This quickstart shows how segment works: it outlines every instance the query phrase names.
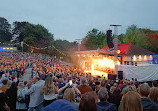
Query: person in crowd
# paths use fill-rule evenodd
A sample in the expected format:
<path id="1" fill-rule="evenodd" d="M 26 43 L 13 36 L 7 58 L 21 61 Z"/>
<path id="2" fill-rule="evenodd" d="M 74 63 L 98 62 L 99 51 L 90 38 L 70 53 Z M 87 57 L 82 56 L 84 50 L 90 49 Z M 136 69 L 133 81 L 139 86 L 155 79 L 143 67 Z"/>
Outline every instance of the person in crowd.
<path id="1" fill-rule="evenodd" d="M 33 82 L 33 84 L 30 89 L 28 89 L 29 85 L 30 87 L 31 83 L 27 83 L 27 85 L 28 87 L 26 87 L 26 91 L 27 89 L 26 94 L 26 95 L 30 95 L 30 98 L 29 107 L 28 111 L 33 111 L 33 109 L 36 109 L 37 111 L 41 111 L 42 104 L 44 100 L 43 94 L 42 96 L 41 93 L 41 89 L 43 85 L 41 84 L 40 79 L 39 77 L 35 76 L 33 79 L 32 84 Z"/>
<path id="2" fill-rule="evenodd" d="M 26 108 L 28 109 L 29 108 L 30 96 L 31 95 L 26 95 L 27 88 L 30 89 L 31 87 L 31 85 L 27 85 L 32 83 L 32 81 L 30 80 L 27 81 L 24 81 L 25 93 L 25 98 Z"/>
<path id="3" fill-rule="evenodd" d="M 116 106 L 114 104 L 107 102 L 108 96 L 108 92 L 106 88 L 101 88 L 98 93 L 98 97 L 100 101 L 101 102 L 97 102 L 97 111 L 117 111 L 116 108 Z"/>
<path id="4" fill-rule="evenodd" d="M 111 94 L 113 94 L 113 93 L 116 88 L 115 86 L 111 86 L 110 91 Z"/>
<path id="5" fill-rule="evenodd" d="M 77 84 L 75 79 L 72 80 L 74 87 L 77 87 Z"/>
<path id="6" fill-rule="evenodd" d="M 124 89 L 128 87 L 130 85 L 130 81 L 126 80 L 125 79 L 124 85 L 122 85 L 121 89 L 122 95 L 124 93 Z"/>
<path id="7" fill-rule="evenodd" d="M 17 96 L 16 109 L 19 111 L 26 111 L 26 102 L 25 95 L 26 91 L 25 88 L 25 84 L 23 82 L 19 82 L 18 87 Z M 20 100 L 19 101 L 19 99 L 20 99 Z"/>
<path id="8" fill-rule="evenodd" d="M 134 82 L 134 78 L 131 78 L 132 82 Z"/>
<path id="9" fill-rule="evenodd" d="M 0 87 L 0 91 L 1 89 L 3 93 L 4 92 L 5 93 L 7 89 L 9 89 L 8 85 L 7 87 L 8 83 L 8 81 L 9 80 L 5 79 L 3 80 L 2 81 L 3 85 L 1 86 Z"/>
<path id="10" fill-rule="evenodd" d="M 123 85 L 123 80 L 120 80 L 119 83 L 118 88 L 120 88 L 120 90 Z"/>
<path id="11" fill-rule="evenodd" d="M 135 85 L 131 85 L 127 87 L 127 88 L 132 90 L 133 91 L 137 92 L 136 86 Z"/>
<path id="12" fill-rule="evenodd" d="M 139 81 L 138 83 L 137 78 L 135 78 L 134 84 L 137 89 L 139 86 Z"/>
<path id="13" fill-rule="evenodd" d="M 8 105 L 7 104 L 8 99 L 7 95 L 0 90 L 0 111 L 10 111 L 10 109 Z"/>
<path id="14" fill-rule="evenodd" d="M 150 88 L 148 84 L 146 83 L 142 83 L 144 84 L 141 84 L 139 88 L 139 92 L 141 96 L 141 100 L 143 108 L 143 111 L 158 111 L 158 105 L 155 103 L 149 98 L 148 97 L 148 96 L 150 92 Z"/>
<path id="15" fill-rule="evenodd" d="M 88 92 L 84 94 L 81 99 L 79 106 L 79 110 L 77 111 L 97 111 L 97 106 L 96 105 L 94 96 L 89 92 Z"/>
<path id="16" fill-rule="evenodd" d="M 149 98 L 151 98 L 154 102 L 158 104 L 158 87 L 152 87 L 150 90 Z"/>
<path id="17" fill-rule="evenodd" d="M 99 78 L 97 77 L 96 76 L 95 85 L 100 85 Z"/>
<path id="18" fill-rule="evenodd" d="M 92 89 L 94 92 L 95 90 L 95 86 L 96 86 L 92 78 L 91 80 L 90 78 L 89 85 Z"/>
<path id="19" fill-rule="evenodd" d="M 76 95 L 80 96 L 81 94 L 81 93 L 78 88 L 74 87 L 74 85 L 72 83 L 71 85 L 69 81 L 67 84 L 66 82 L 66 85 L 58 90 L 58 93 L 64 94 L 65 90 L 68 88 L 73 88 L 75 92 L 75 96 Z"/>
<path id="20" fill-rule="evenodd" d="M 45 107 L 57 99 L 58 86 L 55 86 L 54 81 L 53 83 L 53 78 L 49 76 L 45 79 L 45 83 L 43 87 L 42 86 L 41 94 L 43 95 L 44 93 L 44 104 L 43 102 L 44 107 Z"/>
<path id="21" fill-rule="evenodd" d="M 0 87 L 3 86 L 2 79 L 1 75 L 0 78 Z"/>
<path id="22" fill-rule="evenodd" d="M 6 94 L 9 98 L 8 102 L 7 103 L 11 110 L 12 111 L 16 111 L 16 105 L 17 91 L 17 86 L 15 82 L 14 81 L 11 85 L 11 86 L 8 90 L 7 88 Z"/>
<path id="23" fill-rule="evenodd" d="M 113 92 L 113 94 L 111 94 L 111 103 L 115 104 L 117 109 L 118 110 L 120 103 L 120 102 L 122 98 L 121 90 L 119 88 L 115 88 Z"/>
<path id="24" fill-rule="evenodd" d="M 107 82 L 109 82 L 105 79 L 104 78 L 101 82 L 101 87 L 105 87 L 104 88 L 107 86 Z"/>
<path id="25" fill-rule="evenodd" d="M 63 78 L 59 78 L 59 86 L 58 84 L 59 89 L 65 86 Z"/>
<path id="26" fill-rule="evenodd" d="M 100 79 L 96 78 L 95 86 L 95 90 L 97 94 L 101 86 L 100 84 L 103 79 L 99 78 Z"/>
<path id="27" fill-rule="evenodd" d="M 64 93 L 63 98 L 64 99 L 70 101 L 74 106 L 77 111 L 79 106 L 79 105 L 80 104 L 75 102 L 75 98 L 76 94 L 74 88 L 67 88 Z M 76 89 L 78 90 L 77 87 Z"/>
<path id="28" fill-rule="evenodd" d="M 158 87 L 158 80 L 154 80 L 152 83 L 153 88 L 154 87 Z"/>
<path id="29" fill-rule="evenodd" d="M 52 103 L 44 108 L 42 111 L 77 111 L 71 102 L 68 101 L 63 99 L 58 99 L 60 100 L 57 100 Z M 87 111 L 88 111 L 88 110 L 87 109 Z"/>
<path id="30" fill-rule="evenodd" d="M 13 71 L 12 66 L 9 70 L 9 75 L 12 76 L 13 75 Z"/>
<path id="31" fill-rule="evenodd" d="M 118 87 L 118 84 L 115 82 L 113 85 L 115 88 Z"/>
<path id="32" fill-rule="evenodd" d="M 137 92 L 137 91 L 135 86 L 129 86 L 125 88 L 124 87 L 124 91 L 122 97 L 126 95 L 127 92 L 132 91 Z M 119 111 L 121 110 L 121 103 L 123 102 L 120 102 L 120 104 L 118 108 Z M 113 101 L 113 100 L 112 99 L 112 101 Z M 110 100 L 110 102 L 111 102 L 111 101 Z"/>
<path id="33" fill-rule="evenodd" d="M 127 92 L 125 96 L 123 96 L 121 107 L 121 111 L 143 111 L 143 108 L 141 103 L 141 99 L 137 92 L 133 91 L 128 91 L 130 92 Z"/>
<path id="34" fill-rule="evenodd" d="M 91 87 L 87 85 L 87 79 L 83 76 L 82 76 L 80 81 L 80 85 L 78 86 L 77 87 L 81 93 L 81 95 L 82 95 L 87 92 L 92 92 L 93 91 Z"/>

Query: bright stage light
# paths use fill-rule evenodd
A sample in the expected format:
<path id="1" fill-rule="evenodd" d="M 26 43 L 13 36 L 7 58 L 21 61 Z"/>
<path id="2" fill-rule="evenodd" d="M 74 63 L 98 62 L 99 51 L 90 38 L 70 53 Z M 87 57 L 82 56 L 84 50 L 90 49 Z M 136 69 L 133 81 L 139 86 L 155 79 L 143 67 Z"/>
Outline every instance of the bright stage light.
<path id="1" fill-rule="evenodd" d="M 107 58 L 103 58 L 103 59 L 98 60 L 98 65 L 101 67 L 105 67 L 113 69 L 115 68 L 115 64 L 113 60 Z M 119 61 L 115 62 L 118 64 L 116 65 L 120 65 L 120 62 Z"/>
<path id="2" fill-rule="evenodd" d="M 120 65 L 120 63 L 121 62 L 117 61 L 117 65 Z"/>
<path id="3" fill-rule="evenodd" d="M 91 70 L 94 71 L 94 65 L 92 63 L 91 67 Z"/>
<path id="4" fill-rule="evenodd" d="M 87 72 L 91 73 L 92 76 L 99 76 L 97 75 L 102 76 L 103 74 L 106 79 L 108 77 L 108 73 L 113 73 L 115 69 L 115 65 L 120 65 L 120 63 L 117 59 L 117 61 L 114 61 L 114 57 L 108 57 L 110 56 L 106 57 L 99 57 L 97 58 L 93 57 L 95 58 L 92 57 L 88 60 L 86 60 L 90 62 L 87 62 L 87 64 L 84 62 L 83 61 L 82 68 L 83 69 L 85 73 L 89 73 Z"/>
<path id="5" fill-rule="evenodd" d="M 5 50 L 7 48 L 2 48 Z"/>
<path id="6" fill-rule="evenodd" d="M 117 52 L 119 55 L 121 51 L 119 50 L 117 50 Z"/>
<path id="7" fill-rule="evenodd" d="M 100 66 L 105 66 L 106 65 L 106 61 L 102 60 L 98 60 L 99 67 Z"/>

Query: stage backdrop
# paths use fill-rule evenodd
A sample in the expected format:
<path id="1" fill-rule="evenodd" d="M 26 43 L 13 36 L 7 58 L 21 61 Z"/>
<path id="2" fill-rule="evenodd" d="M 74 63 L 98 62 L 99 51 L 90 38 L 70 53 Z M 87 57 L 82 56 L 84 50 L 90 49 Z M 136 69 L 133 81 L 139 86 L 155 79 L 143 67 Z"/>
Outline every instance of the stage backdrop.
<path id="1" fill-rule="evenodd" d="M 131 78 L 137 78 L 138 81 L 142 82 L 149 81 L 158 80 L 158 65 L 147 65 L 135 66 L 125 65 L 122 65 L 118 66 L 118 71 L 123 71 L 123 74 L 125 79 L 130 79 L 131 81 Z"/>

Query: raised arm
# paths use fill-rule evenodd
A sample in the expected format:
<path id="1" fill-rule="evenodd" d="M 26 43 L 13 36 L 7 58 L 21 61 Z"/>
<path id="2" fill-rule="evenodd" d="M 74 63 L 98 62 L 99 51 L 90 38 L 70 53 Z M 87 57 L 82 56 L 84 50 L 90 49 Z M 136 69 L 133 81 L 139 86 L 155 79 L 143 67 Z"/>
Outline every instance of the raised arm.
<path id="1" fill-rule="evenodd" d="M 61 93 L 69 84 L 70 83 L 66 83 L 66 85 L 58 90 L 58 93 Z"/>
<path id="2" fill-rule="evenodd" d="M 74 89 L 76 93 L 81 95 L 81 93 L 78 88 L 74 87 L 74 85 L 71 86 L 74 88 Z"/>

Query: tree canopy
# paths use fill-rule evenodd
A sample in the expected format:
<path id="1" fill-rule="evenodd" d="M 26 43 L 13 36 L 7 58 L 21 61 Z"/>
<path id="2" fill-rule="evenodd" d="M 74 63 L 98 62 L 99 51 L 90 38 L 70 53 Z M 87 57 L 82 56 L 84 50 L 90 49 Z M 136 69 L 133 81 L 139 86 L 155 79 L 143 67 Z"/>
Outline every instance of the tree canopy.
<path id="1" fill-rule="evenodd" d="M 104 32 L 100 31 L 99 30 L 94 28 L 95 29 L 93 29 L 87 33 L 86 37 L 82 40 L 84 40 L 84 44 L 81 45 L 84 45 L 87 49 L 88 50 L 93 50 L 98 48 L 102 48 L 103 46 L 107 45 L 106 38 L 106 34 Z"/>
<path id="2" fill-rule="evenodd" d="M 1 17 L 0 18 L 0 42 L 10 42 L 11 38 L 12 40 L 11 26 L 7 20 L 5 18 Z"/>

